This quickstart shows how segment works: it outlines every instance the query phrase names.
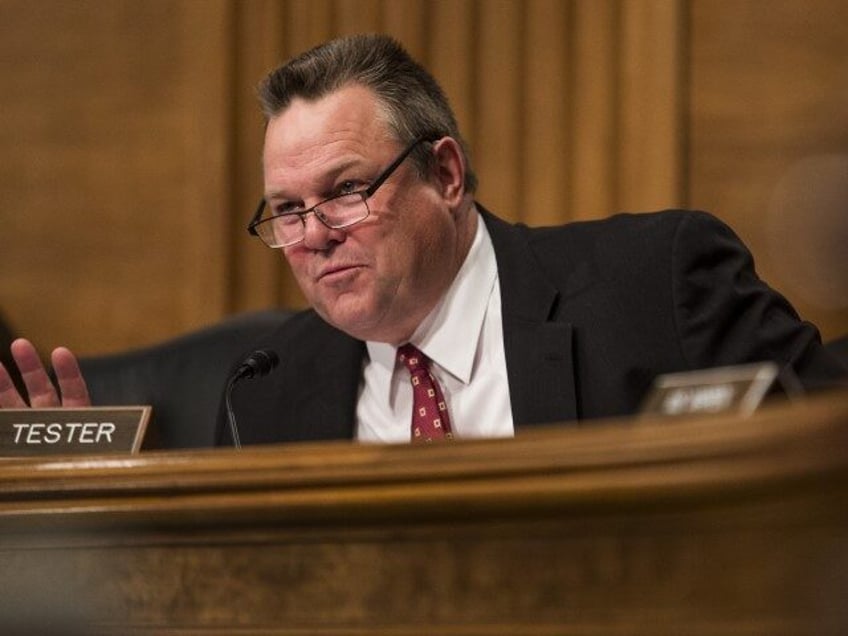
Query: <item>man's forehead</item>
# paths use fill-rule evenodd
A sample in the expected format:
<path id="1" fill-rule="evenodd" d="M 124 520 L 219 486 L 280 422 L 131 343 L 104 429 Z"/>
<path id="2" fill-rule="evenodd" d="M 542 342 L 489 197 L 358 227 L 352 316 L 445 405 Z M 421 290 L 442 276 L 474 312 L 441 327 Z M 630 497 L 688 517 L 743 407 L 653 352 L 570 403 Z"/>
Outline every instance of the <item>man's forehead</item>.
<path id="1" fill-rule="evenodd" d="M 331 126 L 304 131 L 296 131 L 291 135 L 285 128 L 285 122 L 281 122 L 279 133 L 272 129 L 268 133 L 263 154 L 263 163 L 266 170 L 283 170 L 295 168 L 308 168 L 332 170 L 339 164 L 353 165 L 362 161 L 368 161 L 372 158 L 382 158 L 386 146 L 395 146 L 394 136 L 383 130 L 378 130 L 372 126 L 365 128 L 357 126 Z"/>

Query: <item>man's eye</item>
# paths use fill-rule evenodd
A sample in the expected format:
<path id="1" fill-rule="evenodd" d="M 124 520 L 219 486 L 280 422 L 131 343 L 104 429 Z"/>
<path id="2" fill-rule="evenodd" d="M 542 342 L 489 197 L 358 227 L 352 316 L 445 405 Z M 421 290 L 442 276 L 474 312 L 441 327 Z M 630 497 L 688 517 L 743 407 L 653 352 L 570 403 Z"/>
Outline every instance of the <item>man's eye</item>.
<path id="1" fill-rule="evenodd" d="M 302 206 L 293 202 L 289 203 L 285 203 L 279 204 L 273 207 L 273 212 L 274 216 L 279 216 L 289 214 L 295 214 L 302 210 Z"/>
<path id="2" fill-rule="evenodd" d="M 338 185 L 337 190 L 337 194 L 346 194 L 357 191 L 362 188 L 363 184 L 359 181 L 353 180 L 345 180 Z"/>

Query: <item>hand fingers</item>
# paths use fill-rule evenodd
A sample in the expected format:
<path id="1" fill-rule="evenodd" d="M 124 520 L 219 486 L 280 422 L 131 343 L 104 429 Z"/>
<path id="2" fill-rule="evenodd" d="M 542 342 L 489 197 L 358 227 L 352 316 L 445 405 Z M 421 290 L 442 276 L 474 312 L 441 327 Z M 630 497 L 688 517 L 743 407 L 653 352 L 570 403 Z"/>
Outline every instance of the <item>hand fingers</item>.
<path id="1" fill-rule="evenodd" d="M 0 363 L 0 408 L 25 408 L 28 406 L 17 390 L 11 377 L 4 366 Z"/>
<path id="2" fill-rule="evenodd" d="M 68 348 L 60 347 L 53 351 L 51 358 L 54 371 L 55 371 L 61 394 L 62 403 L 63 407 L 78 408 L 83 408 L 91 405 L 89 394 L 76 357 Z"/>
<path id="3" fill-rule="evenodd" d="M 11 346 L 12 355 L 15 360 L 28 393 L 30 406 L 38 408 L 59 407 L 60 401 L 57 393 L 46 371 L 34 346 L 28 340 L 20 338 L 14 341 Z"/>
<path id="4" fill-rule="evenodd" d="M 11 346 L 12 354 L 27 390 L 30 406 L 37 408 L 73 407 L 80 408 L 90 406 L 90 398 L 75 355 L 65 347 L 56 348 L 52 355 L 52 362 L 61 392 L 61 399 L 47 373 L 34 346 L 27 339 L 16 339 Z M 7 371 L 0 364 L 0 407 L 9 408 L 25 408 L 29 406 L 16 389 Z"/>

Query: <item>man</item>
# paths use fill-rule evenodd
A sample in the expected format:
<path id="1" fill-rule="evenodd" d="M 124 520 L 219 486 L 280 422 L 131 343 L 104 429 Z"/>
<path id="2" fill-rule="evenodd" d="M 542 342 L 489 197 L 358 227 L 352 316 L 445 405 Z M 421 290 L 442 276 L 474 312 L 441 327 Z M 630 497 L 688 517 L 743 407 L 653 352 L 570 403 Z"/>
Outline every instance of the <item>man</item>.
<path id="1" fill-rule="evenodd" d="M 536 229 L 505 223 L 474 202 L 475 178 L 451 109 L 437 83 L 392 40 L 383 36 L 358 36 L 333 41 L 307 52 L 273 72 L 262 85 L 261 97 L 267 120 L 263 158 L 265 194 L 249 229 L 271 247 L 281 249 L 312 307 L 256 346 L 275 350 L 282 362 L 271 375 L 238 385 L 234 398 L 241 441 L 251 443 L 328 439 L 399 442 L 417 438 L 510 436 L 523 426 L 633 413 L 657 374 L 772 359 L 810 385 L 827 384 L 844 372 L 822 347 L 814 326 L 801 322 L 787 302 L 755 276 L 749 253 L 728 228 L 707 214 L 684 212 L 617 216 L 604 221 Z M 18 341 L 13 348 L 34 405 L 58 404 L 29 344 Z M 87 398 L 71 352 L 57 349 L 53 359 L 65 404 L 84 403 Z M 22 398 L 4 387 L 0 375 L 0 405 L 23 404 Z M 415 415 L 432 407 L 437 413 L 420 427 Z"/>
<path id="2" fill-rule="evenodd" d="M 707 215 L 676 212 L 533 230 L 504 223 L 474 203 L 475 178 L 449 105 L 433 79 L 390 40 L 380 36 L 345 39 L 309 51 L 268 76 L 260 93 L 267 122 L 263 162 L 267 209 L 253 230 L 274 247 L 279 245 L 315 311 L 300 315 L 261 345 L 279 352 L 282 363 L 272 375 L 241 386 L 234 402 L 243 436 L 249 441 L 264 442 L 340 438 L 400 442 L 409 440 L 413 393 L 404 364 L 396 359 L 396 347 L 410 341 L 431 360 L 431 370 L 444 392 L 453 433 L 459 436 L 508 436 L 524 425 L 633 413 L 658 373 L 773 359 L 813 384 L 839 375 L 838 367 L 823 351 L 813 326 L 801 323 L 787 302 L 755 278 L 749 254 L 727 227 Z M 338 194 L 364 191 L 364 219 L 320 202 Z"/>

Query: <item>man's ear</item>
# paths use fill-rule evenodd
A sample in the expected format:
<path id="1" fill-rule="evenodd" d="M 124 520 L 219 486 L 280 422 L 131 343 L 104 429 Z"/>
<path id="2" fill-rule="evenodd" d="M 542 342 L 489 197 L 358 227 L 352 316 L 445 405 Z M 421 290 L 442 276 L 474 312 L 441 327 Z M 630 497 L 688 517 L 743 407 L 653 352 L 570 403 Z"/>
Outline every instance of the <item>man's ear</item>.
<path id="1" fill-rule="evenodd" d="M 435 159 L 435 177 L 442 195 L 451 207 L 458 206 L 461 202 L 465 193 L 464 181 L 466 168 L 462 151 L 459 143 L 451 137 L 445 137 L 434 143 L 433 151 Z"/>

